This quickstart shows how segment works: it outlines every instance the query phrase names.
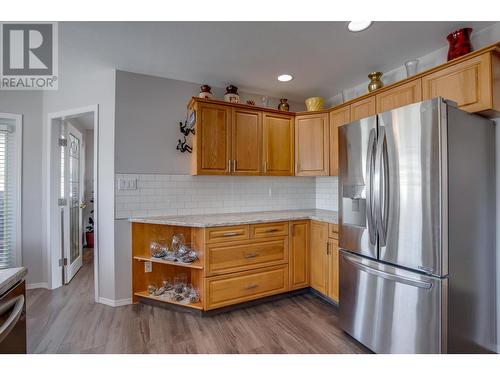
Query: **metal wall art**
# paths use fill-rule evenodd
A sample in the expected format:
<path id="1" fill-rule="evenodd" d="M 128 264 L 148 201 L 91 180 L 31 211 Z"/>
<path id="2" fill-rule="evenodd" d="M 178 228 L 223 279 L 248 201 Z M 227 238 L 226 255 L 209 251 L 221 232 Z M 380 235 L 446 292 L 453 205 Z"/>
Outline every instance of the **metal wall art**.
<path id="1" fill-rule="evenodd" d="M 192 148 L 187 142 L 187 137 L 190 134 L 195 134 L 196 112 L 194 111 L 187 115 L 187 117 L 184 123 L 179 122 L 179 128 L 181 133 L 184 136 L 182 140 L 178 138 L 178 141 L 176 149 L 183 153 L 187 151 L 188 153 L 192 153 Z"/>

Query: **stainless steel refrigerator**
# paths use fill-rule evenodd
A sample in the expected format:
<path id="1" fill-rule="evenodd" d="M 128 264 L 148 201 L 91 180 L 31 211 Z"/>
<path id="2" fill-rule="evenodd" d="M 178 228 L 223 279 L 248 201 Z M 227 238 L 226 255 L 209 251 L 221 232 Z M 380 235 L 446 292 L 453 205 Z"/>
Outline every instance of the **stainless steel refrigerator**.
<path id="1" fill-rule="evenodd" d="M 495 224 L 495 130 L 493 121 L 464 112 L 439 97 L 353 122 L 339 128 L 339 149 L 340 171 L 339 180 L 340 320 L 343 330 L 376 353 L 471 353 L 496 351 Z"/>

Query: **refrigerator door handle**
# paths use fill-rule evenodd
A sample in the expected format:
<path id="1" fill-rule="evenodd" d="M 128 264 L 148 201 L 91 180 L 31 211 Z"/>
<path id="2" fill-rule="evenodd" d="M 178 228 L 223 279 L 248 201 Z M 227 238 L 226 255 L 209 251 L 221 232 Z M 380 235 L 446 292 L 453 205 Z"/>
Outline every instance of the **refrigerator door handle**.
<path id="1" fill-rule="evenodd" d="M 432 283 L 427 282 L 405 276 L 397 275 L 378 270 L 361 263 L 354 258 L 351 257 L 344 254 L 344 259 L 355 267 L 369 274 L 389 280 L 424 289 L 432 289 Z"/>
<path id="2" fill-rule="evenodd" d="M 387 151 L 385 146 L 386 136 L 385 127 L 379 125 L 379 134 L 376 148 L 375 165 L 375 177 L 374 181 L 375 199 L 376 225 L 377 224 L 380 246 L 386 246 L 387 234 L 387 225 L 389 197 L 389 192 L 387 160 Z"/>
<path id="3" fill-rule="evenodd" d="M 370 244 L 376 246 L 376 228 L 374 224 L 375 222 L 373 208 L 373 201 L 372 203 L 373 195 L 373 176 L 375 168 L 374 163 L 374 159 L 376 139 L 376 129 L 371 129 L 369 135 L 367 154 L 366 169 L 366 206 L 368 227 L 369 240 Z"/>

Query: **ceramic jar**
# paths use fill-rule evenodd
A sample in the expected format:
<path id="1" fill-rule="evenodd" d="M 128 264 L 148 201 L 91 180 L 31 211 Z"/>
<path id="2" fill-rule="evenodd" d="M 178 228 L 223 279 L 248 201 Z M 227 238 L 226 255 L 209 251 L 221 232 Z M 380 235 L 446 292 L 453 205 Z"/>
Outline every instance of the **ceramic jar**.
<path id="1" fill-rule="evenodd" d="M 382 72 L 373 72 L 367 75 L 370 80 L 368 87 L 369 92 L 372 92 L 377 90 L 383 87 L 383 83 L 381 80 L 381 78 L 383 74 Z"/>
<path id="2" fill-rule="evenodd" d="M 472 28 L 463 28 L 450 33 L 447 37 L 449 44 L 449 48 L 447 58 L 448 61 L 459 57 L 469 53 L 472 51 L 472 45 L 470 40 L 470 36 L 472 32 Z"/>
<path id="3" fill-rule="evenodd" d="M 211 92 L 211 87 L 208 85 L 202 85 L 200 89 L 200 92 L 198 96 L 200 98 L 209 99 L 213 98 L 213 94 Z"/>
<path id="4" fill-rule="evenodd" d="M 278 110 L 285 111 L 289 111 L 289 104 L 287 102 L 288 99 L 284 98 L 281 98 L 278 106 Z"/>
<path id="5" fill-rule="evenodd" d="M 307 111 L 318 111 L 322 109 L 323 109 L 324 101 L 325 100 L 321 97 L 311 97 L 305 100 L 305 102 Z"/>
<path id="6" fill-rule="evenodd" d="M 238 103 L 240 102 L 240 98 L 237 91 L 238 89 L 237 87 L 233 85 L 230 85 L 226 87 L 226 92 L 224 96 L 224 100 L 227 102 L 234 103 Z"/>

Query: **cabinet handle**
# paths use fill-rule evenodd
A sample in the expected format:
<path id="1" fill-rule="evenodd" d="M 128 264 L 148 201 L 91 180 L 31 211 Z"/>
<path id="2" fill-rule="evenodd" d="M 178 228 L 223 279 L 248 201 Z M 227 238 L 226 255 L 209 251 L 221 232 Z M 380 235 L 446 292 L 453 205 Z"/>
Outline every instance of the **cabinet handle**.
<path id="1" fill-rule="evenodd" d="M 277 232 L 280 230 L 275 228 L 274 229 L 270 229 L 266 231 L 266 233 L 270 233 Z"/>
<path id="2" fill-rule="evenodd" d="M 233 160 L 233 172 L 236 172 L 236 160 Z"/>
<path id="3" fill-rule="evenodd" d="M 227 233 L 223 233 L 222 236 L 227 237 L 235 236 L 239 235 L 239 233 L 233 232 L 229 232 Z"/>
<path id="4" fill-rule="evenodd" d="M 265 161 L 264 164 L 264 173 L 267 173 L 267 161 Z"/>
<path id="5" fill-rule="evenodd" d="M 243 255 L 245 259 L 253 258 L 258 256 L 258 253 L 254 253 L 256 252 L 252 253 L 248 253 Z"/>
<path id="6" fill-rule="evenodd" d="M 248 289 L 247 290 L 256 288 L 259 286 L 256 284 L 249 284 L 251 285 L 246 285 L 248 286 L 244 287 L 244 289 Z"/>
<path id="7" fill-rule="evenodd" d="M 330 247 L 330 243 L 327 243 L 327 255 L 330 255 L 331 254 Z"/>
<path id="8" fill-rule="evenodd" d="M 228 168 L 230 174 L 231 172 L 231 161 L 229 158 L 228 163 Z"/>

